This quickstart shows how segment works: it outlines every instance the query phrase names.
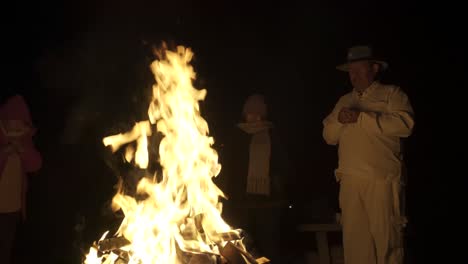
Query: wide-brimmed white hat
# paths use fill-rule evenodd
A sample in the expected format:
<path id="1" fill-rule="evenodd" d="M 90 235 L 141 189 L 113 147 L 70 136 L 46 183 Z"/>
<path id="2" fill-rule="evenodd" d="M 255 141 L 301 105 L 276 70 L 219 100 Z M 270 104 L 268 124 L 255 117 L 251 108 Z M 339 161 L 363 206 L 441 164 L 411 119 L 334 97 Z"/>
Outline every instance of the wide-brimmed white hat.
<path id="1" fill-rule="evenodd" d="M 347 60 L 347 62 L 343 64 L 337 66 L 336 69 L 343 71 L 348 71 L 349 65 L 349 64 L 353 62 L 366 60 L 371 61 L 380 65 L 381 65 L 382 70 L 386 70 L 388 67 L 388 63 L 384 61 L 378 59 L 374 56 L 372 48 L 368 46 L 355 46 L 348 49 Z"/>

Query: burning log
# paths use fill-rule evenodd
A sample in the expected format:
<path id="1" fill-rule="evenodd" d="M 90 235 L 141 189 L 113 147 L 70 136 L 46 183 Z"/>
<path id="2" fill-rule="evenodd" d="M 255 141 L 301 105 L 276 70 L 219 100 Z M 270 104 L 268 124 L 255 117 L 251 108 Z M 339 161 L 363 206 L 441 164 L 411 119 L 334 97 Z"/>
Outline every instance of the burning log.
<path id="1" fill-rule="evenodd" d="M 189 259 L 191 260 L 187 263 L 190 264 L 217 264 L 218 262 L 218 258 L 215 256 L 210 256 L 206 254 L 195 254 Z"/>
<path id="2" fill-rule="evenodd" d="M 132 243 L 129 241 L 124 237 L 114 237 L 112 238 L 108 238 L 103 240 L 98 243 L 98 250 L 102 252 L 112 251 L 118 249 L 119 249 Z"/>
<path id="3" fill-rule="evenodd" d="M 242 247 L 237 246 L 231 242 L 228 242 L 222 249 L 220 252 L 222 256 L 226 259 L 229 264 L 266 264 L 270 263 L 270 260 L 264 257 L 263 257 L 256 259 L 249 253 L 241 248 Z"/>
<path id="4" fill-rule="evenodd" d="M 244 237 L 243 234 L 244 233 L 243 230 L 239 229 L 235 229 L 237 230 L 232 230 L 228 232 L 220 233 L 219 235 L 222 240 L 227 241 L 241 240 Z"/>
<path id="5" fill-rule="evenodd" d="M 232 243 L 228 242 L 222 249 L 220 253 L 227 260 L 229 264 L 257 264 L 256 260 L 248 254 L 244 255 L 241 249 L 237 247 Z"/>
<path id="6" fill-rule="evenodd" d="M 244 238 L 242 237 L 243 231 L 239 229 L 228 232 L 219 234 L 224 241 L 228 241 L 224 247 L 217 245 L 220 249 L 220 255 L 215 254 L 183 252 L 178 246 L 177 249 L 177 254 L 183 263 L 192 264 L 266 264 L 271 262 L 268 259 L 263 257 L 256 260 L 251 254 L 244 250 L 239 246 L 235 245 Z M 114 237 L 101 240 L 96 246 L 100 256 L 111 252 L 118 257 L 116 264 L 127 264 L 129 260 L 128 252 L 120 249 L 132 243 L 124 237 Z"/>

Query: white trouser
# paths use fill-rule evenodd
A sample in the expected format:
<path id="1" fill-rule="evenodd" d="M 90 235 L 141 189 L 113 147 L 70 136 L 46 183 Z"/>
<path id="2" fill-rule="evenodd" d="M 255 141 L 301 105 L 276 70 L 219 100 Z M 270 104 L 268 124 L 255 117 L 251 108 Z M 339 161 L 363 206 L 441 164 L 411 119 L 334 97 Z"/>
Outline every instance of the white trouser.
<path id="1" fill-rule="evenodd" d="M 400 201 L 394 196 L 399 192 L 395 192 L 395 184 L 388 181 L 379 181 L 345 175 L 341 179 L 339 200 L 342 214 L 344 257 L 346 264 L 403 264 L 403 240 L 402 233 L 403 225 L 397 220 L 401 220 L 400 216 L 400 212 L 396 212 L 396 208 L 400 207 L 394 203 Z"/>

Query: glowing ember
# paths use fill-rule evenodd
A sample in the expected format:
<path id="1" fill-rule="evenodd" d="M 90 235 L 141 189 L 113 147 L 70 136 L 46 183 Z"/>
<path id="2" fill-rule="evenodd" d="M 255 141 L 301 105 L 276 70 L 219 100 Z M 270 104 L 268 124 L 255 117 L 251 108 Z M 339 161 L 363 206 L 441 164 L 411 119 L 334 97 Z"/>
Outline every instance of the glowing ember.
<path id="1" fill-rule="evenodd" d="M 229 239 L 223 233 L 237 234 L 221 217 L 222 205 L 218 199 L 225 194 L 213 183 L 212 178 L 218 175 L 221 169 L 216 151 L 210 147 L 214 144 L 213 138 L 208 136 L 208 123 L 201 117 L 198 103 L 206 97 L 206 90 L 198 90 L 191 86 L 196 74 L 189 64 L 193 55 L 190 49 L 179 46 L 176 52 L 165 50 L 164 59 L 154 61 L 151 66 L 157 83 L 153 86 L 153 99 L 149 107 L 149 121 L 143 121 L 136 124 L 131 132 L 107 137 L 103 141 L 106 146 L 111 146 L 113 151 L 130 142 L 137 140 L 137 150 L 127 146 L 125 158 L 129 162 L 134 161 L 140 168 L 147 168 L 149 160 L 148 155 L 147 136 L 151 136 L 151 124 L 156 124 L 157 130 L 165 135 L 159 146 L 160 162 L 163 169 L 161 182 L 145 178 L 140 181 L 137 188 L 137 193 L 148 195 L 146 199 L 138 200 L 119 191 L 113 198 L 113 208 L 122 210 L 125 217 L 116 235 L 125 238 L 130 244 L 119 247 L 119 252 L 125 252 L 128 264 L 185 263 L 180 253 L 203 253 L 207 256 L 219 256 L 220 250 Z M 85 261 L 86 264 L 119 263 L 117 254 L 110 251 L 99 256 L 96 245 L 90 249 Z M 106 239 L 106 233 L 100 240 Z"/>

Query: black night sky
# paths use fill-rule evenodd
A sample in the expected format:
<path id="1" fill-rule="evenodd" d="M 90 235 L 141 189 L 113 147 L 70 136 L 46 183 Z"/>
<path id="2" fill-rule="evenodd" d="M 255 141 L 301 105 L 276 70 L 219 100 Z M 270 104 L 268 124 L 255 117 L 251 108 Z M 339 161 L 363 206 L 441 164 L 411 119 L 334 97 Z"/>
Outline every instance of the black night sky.
<path id="1" fill-rule="evenodd" d="M 407 140 L 406 159 L 409 172 L 407 200 L 410 223 L 407 230 L 408 252 L 411 263 L 423 263 L 446 252 L 438 248 L 443 231 L 438 227 L 441 220 L 454 214 L 448 208 L 444 196 L 460 172 L 451 175 L 442 159 L 450 155 L 449 145 L 457 143 L 446 138 L 447 129 L 458 125 L 447 119 L 446 108 L 453 112 L 458 106 L 449 98 L 465 88 L 459 83 L 451 83 L 446 76 L 461 76 L 458 72 L 464 52 L 461 41 L 463 18 L 455 15 L 455 7 L 440 8 L 437 4 L 391 1 L 377 2 L 355 1 L 312 1 L 306 4 L 299 1 L 249 1 L 158 1 L 84 0 L 58 1 L 13 2 L 3 5 L 2 28 L 2 94 L 21 93 L 27 100 L 35 123 L 39 130 L 35 140 L 44 158 L 43 169 L 31 177 L 28 196 L 28 219 L 22 228 L 18 250 L 20 263 L 78 263 L 80 253 L 73 247 L 75 219 L 79 213 L 88 219 L 84 242 L 90 243 L 106 230 L 106 221 L 100 214 L 105 202 L 112 197 L 117 177 L 109 167 L 110 157 L 101 143 L 101 137 L 128 129 L 133 122 L 142 118 L 147 109 L 152 75 L 148 67 L 152 59 L 151 46 L 167 39 L 192 48 L 195 54 L 194 63 L 198 85 L 208 90 L 207 98 L 202 104 L 202 114 L 208 122 L 222 163 L 229 132 L 240 118 L 243 101 L 251 92 L 265 93 L 271 108 L 271 118 L 282 135 L 292 165 L 290 195 L 295 210 L 291 213 L 291 225 L 305 221 L 314 214 L 334 212 L 337 208 L 338 187 L 333 175 L 337 160 L 335 147 L 326 145 L 322 138 L 322 121 L 340 96 L 351 89 L 346 76 L 335 70 L 334 66 L 344 61 L 347 47 L 357 44 L 371 44 L 390 64 L 390 69 L 384 77 L 385 81 L 400 85 L 408 94 L 416 114 L 416 126 L 413 135 Z M 300 257 L 307 247 L 304 235 L 297 234 L 296 254 Z M 454 161 L 448 166 L 460 166 Z"/>

